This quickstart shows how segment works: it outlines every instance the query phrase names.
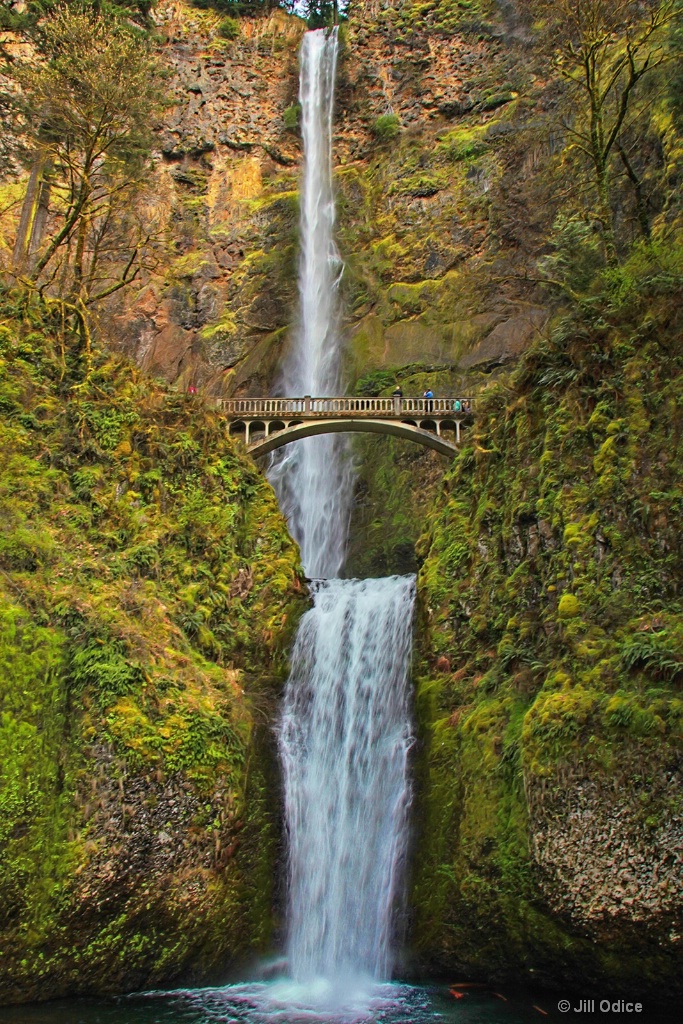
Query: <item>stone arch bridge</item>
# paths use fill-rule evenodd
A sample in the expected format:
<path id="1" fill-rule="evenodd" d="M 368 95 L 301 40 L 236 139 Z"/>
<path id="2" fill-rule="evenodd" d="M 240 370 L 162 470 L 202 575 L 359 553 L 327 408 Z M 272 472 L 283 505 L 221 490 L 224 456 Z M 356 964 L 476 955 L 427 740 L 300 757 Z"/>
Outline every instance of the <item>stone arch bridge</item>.
<path id="1" fill-rule="evenodd" d="M 300 438 L 319 434 L 354 431 L 388 434 L 416 442 L 451 457 L 457 452 L 461 437 L 461 427 L 471 421 L 471 402 L 466 399 L 436 398 L 370 398 L 348 397 L 316 398 L 306 396 L 302 398 L 244 398 L 219 400 L 218 406 L 229 421 L 229 434 L 243 438 L 251 455 L 257 458 Z"/>

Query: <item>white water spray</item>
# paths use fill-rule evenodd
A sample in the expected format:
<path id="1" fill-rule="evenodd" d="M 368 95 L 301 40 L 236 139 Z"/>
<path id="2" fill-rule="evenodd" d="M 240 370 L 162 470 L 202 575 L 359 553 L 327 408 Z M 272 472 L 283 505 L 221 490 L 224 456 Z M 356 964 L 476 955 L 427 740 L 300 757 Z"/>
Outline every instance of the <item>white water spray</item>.
<path id="1" fill-rule="evenodd" d="M 408 673 L 415 588 L 413 577 L 393 577 L 385 579 L 324 581 L 314 587 L 315 606 L 302 619 L 292 657 L 292 670 L 286 691 L 280 743 L 285 782 L 285 810 L 289 844 L 289 968 L 296 981 L 309 981 L 316 977 L 347 979 L 361 975 L 382 979 L 390 975 L 394 912 L 405 862 L 408 803 L 407 760 L 411 740 L 408 709 Z"/>
<path id="2" fill-rule="evenodd" d="M 305 985 L 310 1001 L 349 1005 L 368 982 L 391 977 L 393 932 L 406 852 L 410 726 L 408 688 L 414 585 L 413 576 L 361 581 L 337 579 L 344 567 L 353 477 L 345 441 L 336 435 L 310 438 L 287 447 L 268 472 L 313 585 L 314 607 L 303 617 L 294 648 L 279 737 L 284 776 L 289 878 L 288 965 L 293 982 Z M 301 200 L 300 325 L 282 369 L 281 390 L 291 396 L 333 396 L 341 388 L 338 289 L 342 266 L 334 241 L 335 210 L 332 183 L 331 136 L 337 49 L 337 30 L 307 32 L 302 43 L 300 90 L 304 147 L 304 169 Z"/>
<path id="3" fill-rule="evenodd" d="M 339 335 L 338 289 L 343 265 L 334 241 L 335 208 L 332 180 L 332 125 L 338 44 L 336 28 L 331 31 L 319 30 L 304 34 L 301 51 L 300 92 L 304 162 L 300 217 L 301 249 L 299 282 L 300 304 L 300 323 L 283 364 L 279 384 L 282 394 L 294 396 L 323 396 L 341 393 L 341 347 Z M 269 475 L 294 538 L 300 546 L 303 565 L 310 578 L 340 576 L 344 563 L 352 493 L 352 475 L 347 445 L 339 435 L 312 437 L 287 446 L 282 454 L 274 457 Z"/>

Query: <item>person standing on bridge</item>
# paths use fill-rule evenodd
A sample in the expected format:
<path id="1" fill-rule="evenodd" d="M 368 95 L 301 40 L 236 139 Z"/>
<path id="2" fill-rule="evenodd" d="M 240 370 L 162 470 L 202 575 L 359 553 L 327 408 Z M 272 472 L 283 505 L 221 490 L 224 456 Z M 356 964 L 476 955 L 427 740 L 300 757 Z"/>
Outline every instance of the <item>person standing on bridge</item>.
<path id="1" fill-rule="evenodd" d="M 402 404 L 403 392 L 401 386 L 397 383 L 396 387 L 392 393 L 393 402 L 394 410 L 394 414 L 401 414 L 402 410 Z"/>
<path id="2" fill-rule="evenodd" d="M 403 392 L 399 383 L 396 387 L 392 393 L 392 397 L 401 399 L 403 396 Z"/>
<path id="3" fill-rule="evenodd" d="M 424 392 L 423 397 L 425 401 L 425 412 L 433 412 L 433 400 L 434 396 L 433 392 L 431 388 L 427 388 Z"/>

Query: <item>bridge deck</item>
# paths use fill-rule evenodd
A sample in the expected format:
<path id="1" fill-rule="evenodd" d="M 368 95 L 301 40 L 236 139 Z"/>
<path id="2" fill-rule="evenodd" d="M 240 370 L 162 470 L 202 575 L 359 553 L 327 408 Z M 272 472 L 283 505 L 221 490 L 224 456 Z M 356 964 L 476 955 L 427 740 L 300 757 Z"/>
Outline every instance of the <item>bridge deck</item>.
<path id="1" fill-rule="evenodd" d="M 471 401 L 467 399 L 443 398 L 426 399 L 422 398 L 350 397 L 333 397 L 317 398 L 305 396 L 301 398 L 255 398 L 221 399 L 217 404 L 226 417 L 231 420 L 274 419 L 288 419 L 294 417 L 301 417 L 307 419 L 356 418 L 365 416 L 375 419 L 401 419 L 406 417 L 455 418 L 465 418 L 471 413 Z"/>
<path id="2" fill-rule="evenodd" d="M 229 434 L 243 436 L 250 453 L 256 458 L 269 453 L 293 441 L 317 434 L 358 431 L 389 434 L 413 441 L 451 456 L 457 452 L 463 422 L 467 422 L 471 414 L 471 402 L 466 399 L 442 398 L 364 398 L 349 396 L 317 398 L 306 396 L 302 398 L 247 398 L 218 400 L 217 404 L 229 423 Z"/>

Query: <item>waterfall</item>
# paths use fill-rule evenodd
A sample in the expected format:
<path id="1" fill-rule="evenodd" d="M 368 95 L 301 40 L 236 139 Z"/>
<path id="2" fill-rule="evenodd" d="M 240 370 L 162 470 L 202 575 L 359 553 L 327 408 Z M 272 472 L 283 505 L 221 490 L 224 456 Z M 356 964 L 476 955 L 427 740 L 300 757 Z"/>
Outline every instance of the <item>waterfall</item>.
<path id="1" fill-rule="evenodd" d="M 390 975 L 393 912 L 405 858 L 408 802 L 407 762 L 410 739 L 408 695 L 412 615 L 415 592 L 414 577 L 393 577 L 386 579 L 321 581 L 314 588 L 314 607 L 302 618 L 293 653 L 291 673 L 286 690 L 280 740 L 285 786 L 285 814 L 290 845 L 289 907 L 290 911 L 289 966 L 296 981 L 308 981 L 316 977 L 341 978 L 363 974 L 379 979 Z"/>
<path id="2" fill-rule="evenodd" d="M 353 478 L 346 443 L 338 435 L 313 437 L 287 447 L 268 471 L 312 584 L 313 607 L 302 619 L 293 652 L 278 738 L 284 777 L 289 876 L 288 963 L 292 979 L 341 1002 L 349 998 L 349 980 L 390 978 L 392 967 L 392 935 L 406 852 L 407 816 L 410 794 L 407 763 L 410 744 L 409 669 L 415 584 L 413 576 L 366 581 L 338 579 L 344 567 Z M 306 32 L 302 43 L 300 73 L 304 160 L 301 200 L 300 322 L 282 368 L 280 390 L 289 396 L 334 395 L 341 387 L 338 289 L 342 265 L 334 240 L 335 209 L 332 181 L 332 120 L 338 43 L 336 30 Z"/>
<path id="3" fill-rule="evenodd" d="M 334 241 L 335 208 L 332 180 L 332 125 L 338 42 L 336 28 L 331 31 L 319 30 L 304 34 L 300 59 L 300 91 L 304 163 L 300 210 L 301 254 L 299 272 L 300 322 L 281 369 L 279 391 L 288 396 L 322 396 L 339 394 L 341 386 L 341 355 L 338 294 L 342 263 Z M 310 578 L 337 577 L 343 570 L 352 495 L 352 474 L 346 441 L 336 434 L 309 438 L 287 446 L 282 454 L 275 456 L 268 474 L 289 523 L 291 533 L 300 546 L 303 565 Z"/>

